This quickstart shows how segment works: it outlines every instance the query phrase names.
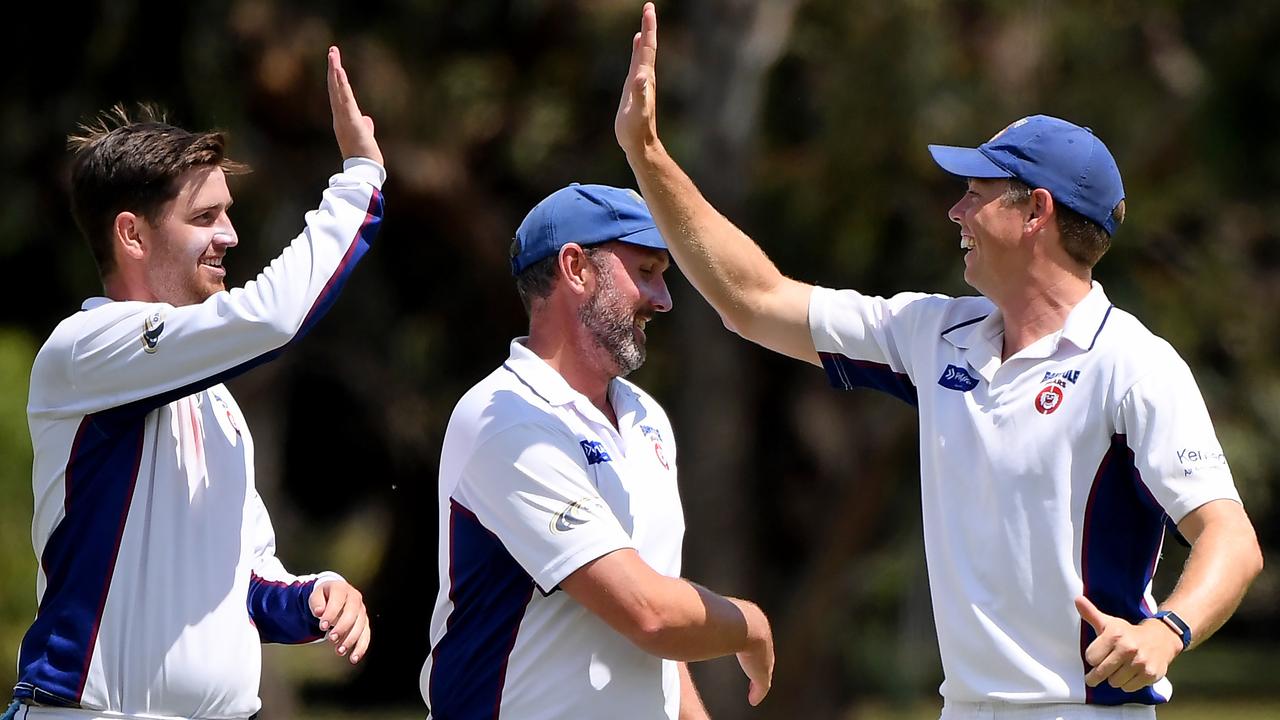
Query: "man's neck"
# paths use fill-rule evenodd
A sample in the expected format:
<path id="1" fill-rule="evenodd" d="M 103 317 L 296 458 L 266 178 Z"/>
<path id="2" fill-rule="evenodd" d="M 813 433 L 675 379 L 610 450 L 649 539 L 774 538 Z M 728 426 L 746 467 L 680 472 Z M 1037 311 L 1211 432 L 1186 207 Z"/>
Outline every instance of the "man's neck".
<path id="1" fill-rule="evenodd" d="M 532 328 L 527 343 L 528 348 L 562 376 L 569 386 L 583 395 L 604 414 L 616 428 L 617 416 L 609 400 L 608 390 L 613 376 L 600 368 L 581 348 L 594 346 L 587 338 L 579 338 L 577 342 L 560 334 L 538 332 L 538 328 Z"/>
<path id="2" fill-rule="evenodd" d="M 1051 279 L 1036 279 L 994 301 L 1001 310 L 1004 326 L 1002 361 L 1008 359 L 1038 340 L 1062 329 L 1072 309 L 1089 294 L 1092 284 L 1090 278 L 1067 274 L 1059 274 Z"/>

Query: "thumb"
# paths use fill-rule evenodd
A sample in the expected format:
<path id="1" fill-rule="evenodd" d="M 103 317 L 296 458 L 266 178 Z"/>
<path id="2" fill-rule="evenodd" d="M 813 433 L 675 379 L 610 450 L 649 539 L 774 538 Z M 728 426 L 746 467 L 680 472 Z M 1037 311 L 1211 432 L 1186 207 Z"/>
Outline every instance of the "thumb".
<path id="1" fill-rule="evenodd" d="M 751 706 L 758 706 L 762 701 L 766 693 L 760 684 L 753 680 L 750 680 L 748 688 L 748 701 Z"/>
<path id="2" fill-rule="evenodd" d="M 308 600 L 309 607 L 314 616 L 318 618 L 322 616 L 327 604 L 326 592 L 324 588 L 327 583 L 314 586 Z"/>
<path id="3" fill-rule="evenodd" d="M 1081 617 L 1092 626 L 1096 633 L 1102 634 L 1112 617 L 1103 613 L 1086 597 L 1081 595 L 1075 598 L 1075 606 Z"/>

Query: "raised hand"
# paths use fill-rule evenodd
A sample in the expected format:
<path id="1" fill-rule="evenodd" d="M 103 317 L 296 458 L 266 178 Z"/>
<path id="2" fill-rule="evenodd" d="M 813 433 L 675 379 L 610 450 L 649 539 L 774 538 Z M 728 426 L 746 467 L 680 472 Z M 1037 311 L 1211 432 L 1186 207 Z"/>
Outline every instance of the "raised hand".
<path id="1" fill-rule="evenodd" d="M 658 144 L 656 125 L 656 82 L 657 24 L 656 11 L 652 2 L 646 2 L 642 10 L 641 30 L 633 37 L 631 62 L 615 120 L 615 134 L 622 149 L 630 156 Z"/>
<path id="2" fill-rule="evenodd" d="M 1115 688 L 1130 692 L 1138 691 L 1164 677 L 1171 662 L 1182 650 L 1182 640 L 1159 621 L 1148 621 L 1134 625 L 1121 618 L 1105 614 L 1083 595 L 1075 599 L 1076 607 L 1082 618 L 1092 626 L 1098 636 L 1085 650 L 1085 661 L 1091 669 L 1085 676 L 1086 683 L 1093 688 L 1105 681 Z"/>
<path id="3" fill-rule="evenodd" d="M 383 157 L 374 135 L 373 119 L 361 113 L 341 61 L 340 50 L 335 46 L 328 49 L 328 62 L 327 83 L 335 136 L 344 160 L 354 157 L 369 158 L 380 164 L 384 164 Z"/>
<path id="4" fill-rule="evenodd" d="M 309 606 L 314 616 L 320 619 L 320 626 L 326 640 L 333 644 L 338 655 L 347 656 L 352 664 L 359 662 L 365 654 L 370 641 L 370 628 L 368 614 L 360 592 L 348 583 L 340 580 L 331 580 L 320 584 L 314 588 L 309 599 Z"/>

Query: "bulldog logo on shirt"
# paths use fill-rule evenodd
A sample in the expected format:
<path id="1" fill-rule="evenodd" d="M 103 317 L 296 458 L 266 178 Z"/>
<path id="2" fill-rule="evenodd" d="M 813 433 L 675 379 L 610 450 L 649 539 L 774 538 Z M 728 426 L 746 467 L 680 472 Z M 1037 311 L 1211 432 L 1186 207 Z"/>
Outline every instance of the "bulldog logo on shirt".
<path id="1" fill-rule="evenodd" d="M 645 425 L 641 425 L 640 428 L 645 437 L 653 443 L 655 454 L 659 462 L 667 470 L 671 470 L 665 456 L 662 437 L 659 430 L 650 426 Z"/>
<path id="2" fill-rule="evenodd" d="M 1056 385 L 1051 384 L 1046 386 L 1040 390 L 1036 397 L 1035 406 L 1038 412 L 1047 415 L 1056 411 L 1063 401 L 1064 394 L 1061 388 Z"/>
<path id="3" fill-rule="evenodd" d="M 1036 397 L 1035 404 L 1037 411 L 1045 415 L 1053 413 L 1061 404 L 1064 399 L 1064 389 L 1077 383 L 1081 374 L 1080 370 L 1067 370 L 1058 372 L 1046 372 L 1042 380 L 1046 384 L 1039 392 Z"/>

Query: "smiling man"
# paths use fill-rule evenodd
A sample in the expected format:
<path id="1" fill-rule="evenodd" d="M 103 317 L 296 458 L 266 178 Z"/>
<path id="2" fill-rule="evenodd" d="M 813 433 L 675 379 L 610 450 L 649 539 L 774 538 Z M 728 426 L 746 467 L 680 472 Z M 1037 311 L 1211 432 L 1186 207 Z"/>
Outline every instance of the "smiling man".
<path id="1" fill-rule="evenodd" d="M 1091 273 L 1123 219 L 1125 196 L 1118 167 L 1105 145 L 1086 128 L 1040 114 L 1019 120 L 977 148 L 930 146 L 938 165 L 967 182 L 966 192 L 948 214 L 959 226 L 965 278 L 982 296 L 956 298 L 905 292 L 887 299 L 809 285 L 783 276 L 757 245 L 710 206 L 662 146 L 656 124 L 657 19 L 652 3 L 645 4 L 614 128 L 656 221 L 682 271 L 738 334 L 771 349 L 823 367 L 836 388 L 872 387 L 918 407 L 924 535 L 936 627 L 945 677 L 943 718 L 1151 718 L 1172 692 L 1164 673 L 1176 656 L 1208 638 L 1234 611 L 1262 564 L 1259 547 L 1191 372 L 1173 349 L 1109 300 Z M 1168 521 L 1194 544 L 1175 591 L 1158 605 L 1150 587 Z"/>
<path id="2" fill-rule="evenodd" d="M 549 195 L 528 214 L 516 233 L 511 259 L 517 290 L 530 316 L 529 336 L 513 340 L 507 362 L 462 396 L 448 424 L 440 462 L 439 591 L 430 631 L 432 649 L 421 673 L 421 690 L 433 720 L 545 720 L 587 718 L 698 720 L 707 717 L 684 663 L 736 653 L 750 681 L 748 701 L 758 704 L 770 687 L 773 663 L 772 635 L 764 613 L 751 602 L 723 597 L 679 578 L 684 522 L 676 480 L 676 447 L 665 411 L 644 391 L 622 378 L 644 364 L 647 322 L 672 307 L 663 275 L 670 263 L 665 245 L 640 197 L 633 191 L 599 185 L 573 185 Z"/>
<path id="3" fill-rule="evenodd" d="M 306 332 L 326 310 L 379 227 L 385 171 L 370 119 L 360 114 L 336 48 L 329 49 L 328 84 L 335 136 L 344 161 L 300 235 L 249 284 L 227 291 L 223 261 L 239 242 L 228 212 L 232 202 L 225 175 L 244 169 L 226 158 L 221 133 L 192 133 L 166 123 L 151 111 L 134 120 L 119 106 L 73 139 L 72 204 L 77 223 L 91 246 L 105 291 L 58 325 L 34 361 L 28 412 L 34 450 L 34 546 L 38 557 L 39 613 L 21 643 L 14 711 L 20 718 L 248 718 L 259 711 L 260 643 L 303 643 L 325 637 L 353 663 L 363 657 L 371 635 L 362 594 L 335 573 L 293 576 L 275 556 L 274 532 L 254 480 L 254 445 L 242 414 L 223 382 L 274 357 Z"/>

